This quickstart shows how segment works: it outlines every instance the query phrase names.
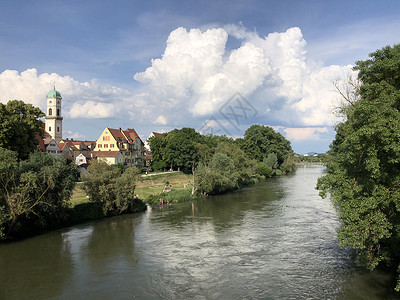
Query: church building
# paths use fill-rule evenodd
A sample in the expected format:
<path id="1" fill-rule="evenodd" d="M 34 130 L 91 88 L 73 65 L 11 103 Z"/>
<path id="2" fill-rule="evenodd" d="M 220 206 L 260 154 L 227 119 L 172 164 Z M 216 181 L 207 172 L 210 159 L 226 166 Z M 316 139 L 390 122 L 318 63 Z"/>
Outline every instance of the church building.
<path id="1" fill-rule="evenodd" d="M 51 136 L 51 138 L 58 142 L 62 139 L 62 122 L 63 118 L 61 115 L 61 102 L 62 98 L 60 92 L 56 91 L 54 86 L 53 90 L 49 91 L 47 98 L 47 107 L 45 119 L 45 129 L 47 133 Z"/>

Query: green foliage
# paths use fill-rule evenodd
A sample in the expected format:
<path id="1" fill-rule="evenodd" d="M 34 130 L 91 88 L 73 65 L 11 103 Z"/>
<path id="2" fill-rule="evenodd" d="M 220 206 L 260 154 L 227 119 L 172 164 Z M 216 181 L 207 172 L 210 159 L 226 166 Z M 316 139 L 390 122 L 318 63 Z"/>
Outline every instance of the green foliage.
<path id="1" fill-rule="evenodd" d="M 27 160 L 18 162 L 17 153 L 6 149 L 0 148 L 0 208 L 2 212 L 0 227 L 3 232 L 2 236 L 4 237 L 29 231 L 38 230 L 51 226 L 55 226 L 61 222 L 66 218 L 66 213 L 67 204 L 75 184 L 77 173 L 74 165 L 67 164 L 66 160 L 41 152 L 32 153 Z"/>
<path id="2" fill-rule="evenodd" d="M 275 153 L 271 153 L 263 159 L 263 161 L 266 165 L 270 167 L 274 170 L 278 168 L 278 159 L 276 154 Z"/>
<path id="3" fill-rule="evenodd" d="M 260 125 L 253 125 L 246 130 L 243 140 L 238 140 L 238 142 L 243 148 L 243 149 L 251 159 L 255 159 L 260 162 L 267 156 L 272 153 L 276 154 L 278 161 L 278 165 L 282 164 L 289 155 L 293 153 L 291 146 L 289 141 L 283 137 L 280 133 L 274 131 L 271 127 Z"/>
<path id="4" fill-rule="evenodd" d="M 235 166 L 232 158 L 223 153 L 216 152 L 214 155 L 209 165 L 200 164 L 196 171 L 197 182 L 201 182 L 201 187 L 197 190 L 204 194 L 216 194 L 225 192 L 236 189 L 238 186 L 238 179 L 235 174 Z"/>
<path id="5" fill-rule="evenodd" d="M 162 160 L 158 160 L 154 161 L 154 159 L 150 167 L 151 171 L 163 171 L 167 167 L 165 162 Z"/>
<path id="6" fill-rule="evenodd" d="M 263 162 L 259 162 L 257 165 L 257 173 L 267 178 L 270 177 L 272 177 L 274 173 L 274 171 L 271 166 L 270 166 Z"/>
<path id="7" fill-rule="evenodd" d="M 400 53 L 400 45 L 392 47 L 387 47 L 370 54 L 371 59 L 357 62 L 355 69 L 359 71 L 359 77 L 363 83 L 360 89 L 360 100 L 346 110 L 347 116 L 346 121 L 337 125 L 336 130 L 336 137 L 331 146 L 327 175 L 318 181 L 321 196 L 325 196 L 330 193 L 336 206 L 339 210 L 343 225 L 338 234 L 339 239 L 342 246 L 348 246 L 356 250 L 357 256 L 357 262 L 371 270 L 375 268 L 382 262 L 397 267 L 400 261 L 400 167 Z"/>
<path id="8" fill-rule="evenodd" d="M 197 164 L 199 160 L 199 150 L 196 145 L 199 143 L 203 143 L 203 137 L 192 128 L 184 128 L 180 129 L 176 129 L 162 136 L 161 138 L 157 137 L 153 137 L 149 139 L 151 150 L 153 157 L 152 170 L 162 170 L 166 168 L 178 169 L 182 169 L 182 171 L 188 172 L 192 171 L 193 166 Z"/>
<path id="9" fill-rule="evenodd" d="M 17 152 L 19 159 L 26 159 L 31 152 L 35 151 L 39 141 L 35 138 L 35 134 L 43 135 L 42 121 L 38 119 L 44 116 L 44 114 L 40 109 L 35 107 L 30 104 L 26 104 L 22 101 L 12 100 L 5 105 L 0 102 L 0 147 Z"/>
<path id="10" fill-rule="evenodd" d="M 163 199 L 163 205 L 166 205 L 167 201 L 171 202 L 169 203 L 178 202 L 182 202 L 191 200 L 193 198 L 191 194 L 191 190 L 189 189 L 180 189 L 176 190 L 172 190 L 169 192 L 163 192 L 157 195 L 151 195 L 147 198 L 147 202 L 152 203 L 160 203 L 160 199 Z"/>
<path id="11" fill-rule="evenodd" d="M 179 130 L 176 129 L 168 133 L 165 138 L 166 140 L 166 145 L 165 145 L 163 158 L 167 166 L 174 168 L 172 169 L 180 168 L 184 171 L 191 171 L 193 166 L 198 162 L 199 158 L 199 154 L 195 145 L 202 141 L 202 136 L 193 129 L 191 128 L 183 128 Z"/>
<path id="12" fill-rule="evenodd" d="M 131 211 L 131 212 L 143 210 L 143 202 L 135 198 L 134 190 L 139 172 L 136 168 L 127 168 L 124 173 L 121 173 L 118 167 L 114 165 L 108 165 L 107 163 L 100 161 L 93 161 L 88 168 L 89 175 L 88 175 L 83 178 L 83 188 L 89 196 L 91 200 L 99 205 L 103 211 L 104 215 L 117 215 L 126 212 Z"/>
<path id="13" fill-rule="evenodd" d="M 294 172 L 296 166 L 297 160 L 294 155 L 289 155 L 281 165 L 280 168 L 281 171 L 285 174 L 289 173 Z"/>

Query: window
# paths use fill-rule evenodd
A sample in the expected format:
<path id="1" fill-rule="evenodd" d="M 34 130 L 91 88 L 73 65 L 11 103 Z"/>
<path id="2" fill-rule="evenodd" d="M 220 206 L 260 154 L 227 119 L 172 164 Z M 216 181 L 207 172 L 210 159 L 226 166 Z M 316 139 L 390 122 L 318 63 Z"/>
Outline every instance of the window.
<path id="1" fill-rule="evenodd" d="M 111 143 L 110 148 L 114 148 L 114 144 L 112 144 Z"/>
<path id="2" fill-rule="evenodd" d="M 108 148 L 108 144 L 104 144 L 104 148 Z"/>
<path id="3" fill-rule="evenodd" d="M 49 132 L 51 132 L 51 126 L 49 126 Z"/>
<path id="4" fill-rule="evenodd" d="M 49 108 L 49 116 L 53 115 L 52 114 L 52 108 Z"/>
<path id="5" fill-rule="evenodd" d="M 103 141 L 110 141 L 110 136 L 103 136 Z"/>
<path id="6" fill-rule="evenodd" d="M 57 132 L 59 132 L 59 127 L 57 127 Z"/>
<path id="7" fill-rule="evenodd" d="M 60 109 L 57 109 L 57 116 L 60 116 Z"/>
<path id="8" fill-rule="evenodd" d="M 98 148 L 102 148 L 102 144 L 98 144 Z"/>

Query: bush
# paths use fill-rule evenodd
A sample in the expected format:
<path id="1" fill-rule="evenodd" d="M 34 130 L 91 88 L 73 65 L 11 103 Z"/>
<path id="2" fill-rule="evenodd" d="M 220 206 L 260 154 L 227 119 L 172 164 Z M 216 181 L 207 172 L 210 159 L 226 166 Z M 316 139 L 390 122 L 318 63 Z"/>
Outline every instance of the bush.
<path id="1" fill-rule="evenodd" d="M 267 177 L 265 178 L 272 177 L 274 173 L 274 171 L 271 166 L 270 166 L 263 162 L 259 162 L 257 165 L 257 173 L 261 175 Z"/>
<path id="2" fill-rule="evenodd" d="M 140 199 L 135 199 L 135 195 L 134 193 L 139 170 L 133 167 L 131 168 L 127 168 L 124 173 L 120 174 L 120 169 L 114 165 L 109 166 L 107 163 L 100 161 L 93 161 L 88 169 L 90 175 L 86 175 L 83 179 L 83 187 L 86 192 L 92 201 L 98 204 L 102 209 L 104 215 L 116 215 L 128 212 L 144 211 L 145 207 L 144 203 Z"/>

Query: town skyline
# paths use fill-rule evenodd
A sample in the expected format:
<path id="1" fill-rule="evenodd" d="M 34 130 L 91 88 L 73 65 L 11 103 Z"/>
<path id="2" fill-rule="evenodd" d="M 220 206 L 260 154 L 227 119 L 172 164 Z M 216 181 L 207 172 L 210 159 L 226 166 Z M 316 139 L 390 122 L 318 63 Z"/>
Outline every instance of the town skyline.
<path id="1" fill-rule="evenodd" d="M 388 1 L 383 5 L 358 1 L 340 1 L 333 3 L 286 1 L 253 1 L 245 3 L 238 1 L 221 1 L 201 3 L 173 1 L 166 3 L 159 1 L 144 3 L 132 1 L 120 1 L 118 7 L 111 1 L 85 3 L 54 1 L 50 3 L 15 2 L 5 1 L 0 4 L 1 23 L 0 94 L 2 103 L 15 99 L 30 103 L 46 112 L 46 95 L 54 84 L 63 97 L 63 137 L 84 140 L 95 140 L 106 126 L 112 128 L 135 128 L 144 142 L 151 132 L 167 132 L 175 128 L 190 127 L 207 133 L 226 134 L 239 138 L 252 123 L 270 126 L 290 140 L 295 153 L 326 152 L 335 135 L 333 126 L 340 120 L 331 112 L 338 102 L 338 95 L 333 92 L 332 81 L 356 74 L 351 68 L 357 60 L 365 60 L 370 52 L 398 42 L 396 30 L 400 25 L 400 2 Z"/>

